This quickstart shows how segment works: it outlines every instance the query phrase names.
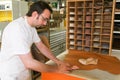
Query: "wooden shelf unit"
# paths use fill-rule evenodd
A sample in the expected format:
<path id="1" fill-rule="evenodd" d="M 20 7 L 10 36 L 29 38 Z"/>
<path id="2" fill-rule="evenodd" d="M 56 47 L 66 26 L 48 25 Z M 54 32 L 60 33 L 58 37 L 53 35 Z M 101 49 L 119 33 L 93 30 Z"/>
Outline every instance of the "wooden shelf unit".
<path id="1" fill-rule="evenodd" d="M 68 51 L 69 50 L 77 50 L 90 52 L 106 54 L 110 54 L 111 52 L 112 47 L 112 42 L 113 28 L 114 16 L 115 0 L 107 2 L 106 0 L 67 0 L 67 4 L 66 2 L 67 8 L 66 8 L 67 26 L 67 43 L 66 43 Z"/>
<path id="2" fill-rule="evenodd" d="M 120 50 L 120 41 L 119 43 L 120 39 L 120 0 L 116 0 L 115 12 L 114 16 L 115 14 L 114 21 L 114 27 L 113 40 L 113 45 L 112 46 L 113 50 Z"/>

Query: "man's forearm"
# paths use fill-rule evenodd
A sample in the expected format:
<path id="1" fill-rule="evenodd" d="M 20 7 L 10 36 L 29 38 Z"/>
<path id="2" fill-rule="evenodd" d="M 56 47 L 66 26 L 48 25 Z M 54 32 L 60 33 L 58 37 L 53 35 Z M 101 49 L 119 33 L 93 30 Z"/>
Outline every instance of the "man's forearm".
<path id="1" fill-rule="evenodd" d="M 53 53 L 52 53 L 50 49 L 48 49 L 41 41 L 40 44 L 36 44 L 37 48 L 41 51 L 41 53 L 47 57 L 48 58 L 52 60 L 56 63 L 60 62 L 59 61 L 59 59 L 57 59 Z"/>

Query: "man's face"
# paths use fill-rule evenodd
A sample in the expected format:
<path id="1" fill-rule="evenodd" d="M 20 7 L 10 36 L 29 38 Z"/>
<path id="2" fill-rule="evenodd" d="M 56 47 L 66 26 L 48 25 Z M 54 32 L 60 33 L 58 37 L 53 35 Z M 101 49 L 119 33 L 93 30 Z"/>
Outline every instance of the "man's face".
<path id="1" fill-rule="evenodd" d="M 37 17 L 35 21 L 35 25 L 37 28 L 43 26 L 45 26 L 49 20 L 50 18 L 51 13 L 50 12 L 49 10 L 45 9 L 42 14 L 37 14 Z"/>

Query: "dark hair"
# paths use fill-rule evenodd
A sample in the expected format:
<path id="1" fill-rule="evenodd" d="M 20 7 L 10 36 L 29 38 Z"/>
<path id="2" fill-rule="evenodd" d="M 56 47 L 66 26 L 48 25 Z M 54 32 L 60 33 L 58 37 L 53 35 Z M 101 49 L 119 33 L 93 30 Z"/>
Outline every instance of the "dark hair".
<path id="1" fill-rule="evenodd" d="M 29 10 L 27 14 L 25 15 L 30 16 L 31 16 L 34 11 L 37 11 L 38 14 L 40 14 L 46 9 L 47 9 L 52 13 L 53 12 L 52 9 L 47 2 L 43 1 L 38 1 L 36 2 L 31 5 Z"/>

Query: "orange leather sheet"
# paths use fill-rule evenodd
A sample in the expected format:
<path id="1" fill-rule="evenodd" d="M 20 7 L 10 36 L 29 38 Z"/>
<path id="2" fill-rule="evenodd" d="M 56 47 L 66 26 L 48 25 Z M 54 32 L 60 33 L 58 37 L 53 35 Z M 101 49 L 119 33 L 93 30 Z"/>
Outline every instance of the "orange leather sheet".
<path id="1" fill-rule="evenodd" d="M 66 55 L 64 60 L 72 65 L 76 65 L 82 70 L 87 70 L 98 69 L 102 70 L 107 71 L 114 74 L 120 74 L 120 60 L 117 58 L 113 56 L 100 54 L 98 53 L 93 53 L 81 51 L 74 50 L 70 50 L 72 51 L 69 51 L 67 55 Z M 91 65 L 84 65 L 78 62 L 79 59 L 81 58 L 85 58 L 85 59 L 90 57 L 97 58 L 98 59 L 98 63 L 95 65 L 89 64 Z"/>
<path id="2" fill-rule="evenodd" d="M 86 79 L 79 78 L 65 74 L 59 73 L 46 72 L 42 72 L 41 79 L 42 80 L 84 80 Z"/>

